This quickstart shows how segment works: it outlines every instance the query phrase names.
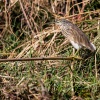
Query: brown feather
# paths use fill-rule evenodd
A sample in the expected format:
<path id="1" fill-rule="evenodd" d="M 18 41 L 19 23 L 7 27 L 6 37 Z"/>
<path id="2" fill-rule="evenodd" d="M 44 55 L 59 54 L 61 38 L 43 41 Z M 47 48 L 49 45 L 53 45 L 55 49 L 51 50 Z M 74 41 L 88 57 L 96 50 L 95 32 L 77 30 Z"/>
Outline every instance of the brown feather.
<path id="1" fill-rule="evenodd" d="M 93 46 L 92 47 L 91 43 L 85 34 L 75 25 L 67 20 L 62 19 L 63 23 L 62 21 L 62 24 L 60 24 L 60 29 L 61 27 L 62 33 L 63 35 L 68 38 L 69 42 L 70 40 L 73 41 L 78 44 L 87 48 L 92 51 L 94 51 L 95 50 Z"/>

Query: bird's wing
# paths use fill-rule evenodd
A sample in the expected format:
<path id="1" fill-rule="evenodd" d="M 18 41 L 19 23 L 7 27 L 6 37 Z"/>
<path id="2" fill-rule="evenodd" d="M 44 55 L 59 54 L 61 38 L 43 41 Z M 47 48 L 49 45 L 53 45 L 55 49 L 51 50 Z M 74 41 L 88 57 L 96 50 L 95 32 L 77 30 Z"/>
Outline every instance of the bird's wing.
<path id="1" fill-rule="evenodd" d="M 71 40 L 78 44 L 87 48 L 93 51 L 93 49 L 94 49 L 86 35 L 75 25 L 73 23 L 72 25 L 68 25 L 70 26 L 68 31 L 70 31 L 67 33 L 71 34 L 67 36 L 69 40 Z M 71 23 L 70 22 L 70 24 L 71 24 Z"/>

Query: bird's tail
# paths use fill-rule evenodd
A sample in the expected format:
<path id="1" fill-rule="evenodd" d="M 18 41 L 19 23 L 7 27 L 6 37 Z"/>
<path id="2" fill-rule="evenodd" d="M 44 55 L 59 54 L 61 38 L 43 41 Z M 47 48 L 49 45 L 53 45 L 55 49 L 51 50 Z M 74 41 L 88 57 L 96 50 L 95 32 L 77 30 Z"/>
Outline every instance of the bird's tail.
<path id="1" fill-rule="evenodd" d="M 92 42 L 91 45 L 90 49 L 93 53 L 96 49 L 96 48 L 94 44 Z"/>

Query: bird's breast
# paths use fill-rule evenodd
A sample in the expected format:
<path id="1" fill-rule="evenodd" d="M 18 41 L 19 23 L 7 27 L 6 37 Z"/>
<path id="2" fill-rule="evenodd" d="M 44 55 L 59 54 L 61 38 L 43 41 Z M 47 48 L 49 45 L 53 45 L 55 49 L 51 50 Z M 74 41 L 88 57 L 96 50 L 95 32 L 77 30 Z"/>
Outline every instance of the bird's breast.
<path id="1" fill-rule="evenodd" d="M 77 42 L 76 44 L 75 42 L 70 40 L 70 41 L 74 48 L 78 50 L 79 49 L 81 48 L 81 44 L 80 46 Z"/>

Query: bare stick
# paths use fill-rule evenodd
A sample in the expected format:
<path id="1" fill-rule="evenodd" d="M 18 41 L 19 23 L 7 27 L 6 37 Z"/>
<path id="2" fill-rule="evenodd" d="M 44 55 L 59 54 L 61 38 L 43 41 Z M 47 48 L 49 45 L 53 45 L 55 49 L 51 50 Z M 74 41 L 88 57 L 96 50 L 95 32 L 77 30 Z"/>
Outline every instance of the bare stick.
<path id="1" fill-rule="evenodd" d="M 6 62 L 19 61 L 30 61 L 43 60 L 74 60 L 72 59 L 81 60 L 83 59 L 79 57 L 35 57 L 33 58 L 19 58 L 15 59 L 17 58 L 7 59 L 0 59 L 0 62 Z"/>
<path id="2" fill-rule="evenodd" d="M 19 0 L 20 5 L 25 18 L 30 29 L 33 34 L 36 35 L 33 31 L 29 21 L 25 12 L 22 4 L 21 0 Z"/>

